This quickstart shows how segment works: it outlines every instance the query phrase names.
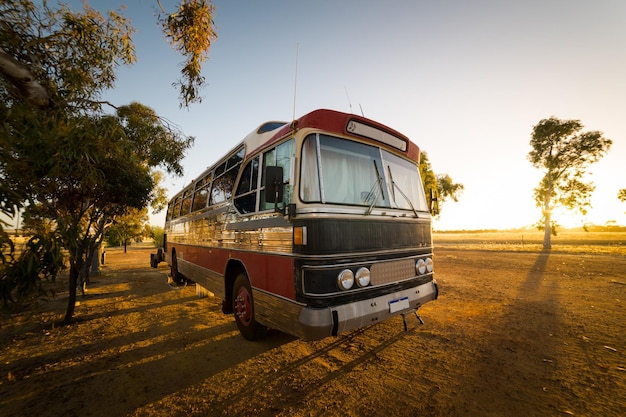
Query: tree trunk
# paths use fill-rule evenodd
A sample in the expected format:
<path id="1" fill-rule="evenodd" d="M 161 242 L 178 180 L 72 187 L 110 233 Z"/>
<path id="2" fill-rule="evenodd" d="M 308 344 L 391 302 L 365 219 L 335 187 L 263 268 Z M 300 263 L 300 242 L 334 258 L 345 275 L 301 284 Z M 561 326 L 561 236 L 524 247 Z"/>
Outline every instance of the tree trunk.
<path id="1" fill-rule="evenodd" d="M 551 249 L 551 237 L 552 233 L 551 226 L 551 215 L 550 211 L 546 210 L 544 217 L 544 231 L 543 250 L 546 251 L 550 251 Z"/>
<path id="2" fill-rule="evenodd" d="M 65 317 L 63 321 L 64 324 L 69 324 L 72 320 L 75 308 L 77 292 L 77 287 L 79 272 L 79 268 L 75 265 L 70 266 L 69 279 L 69 294 L 67 308 Z"/>
<path id="3" fill-rule="evenodd" d="M 552 233 L 551 226 L 551 210 L 550 206 L 552 191 L 552 183 L 551 178 L 549 173 L 548 176 L 548 189 L 545 196 L 544 203 L 544 230 L 543 251 L 551 251 L 551 239 Z"/>

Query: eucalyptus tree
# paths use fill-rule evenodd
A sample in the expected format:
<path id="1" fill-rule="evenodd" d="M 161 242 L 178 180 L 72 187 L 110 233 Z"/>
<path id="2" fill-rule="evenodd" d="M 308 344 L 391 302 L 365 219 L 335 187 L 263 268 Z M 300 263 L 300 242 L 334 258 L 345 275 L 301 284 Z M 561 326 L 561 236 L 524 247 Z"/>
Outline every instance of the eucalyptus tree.
<path id="1" fill-rule="evenodd" d="M 122 245 L 124 248 L 124 253 L 126 253 L 128 244 L 130 242 L 134 239 L 141 237 L 145 234 L 147 224 L 149 220 L 147 208 L 140 209 L 134 208 L 128 208 L 122 215 L 116 216 L 113 222 L 106 232 L 106 240 L 108 244 L 112 243 L 116 246 Z"/>
<path id="2" fill-rule="evenodd" d="M 157 168 L 163 168 L 169 173 L 182 175 L 181 161 L 194 139 L 184 136 L 178 128 L 157 115 L 152 109 L 137 103 L 121 106 L 101 101 L 102 93 L 114 86 L 116 67 L 135 62 L 131 23 L 120 13 L 111 11 L 104 15 L 87 5 L 80 11 L 73 11 L 65 4 L 52 9 L 47 2 L 37 3 L 27 0 L 5 0 L 0 3 L 0 145 L 0 212 L 11 217 L 25 209 L 29 215 L 53 222 L 55 236 L 67 252 L 69 261 L 69 295 L 65 321 L 70 321 L 74 312 L 77 285 L 88 273 L 89 260 L 109 224 L 129 208 L 143 209 L 150 202 L 162 207 L 163 191 L 158 186 Z M 211 8 L 203 1 L 183 1 L 180 7 L 188 12 L 160 18 L 165 28 L 180 25 L 166 34 L 174 45 L 179 44 L 193 33 L 193 15 Z M 181 50 L 192 62 L 193 70 L 183 71 L 181 97 L 183 105 L 199 100 L 198 90 L 203 80 L 198 71 L 200 48 L 208 48 L 207 43 L 193 43 Z M 20 269 L 12 268 L 12 245 L 0 225 L 0 291 L 3 297 L 17 288 L 10 274 Z M 114 114 L 104 114 L 103 105 L 114 110 Z M 31 271 L 20 279 L 32 279 Z M 207 27 L 199 24 L 200 34 Z"/>
<path id="3" fill-rule="evenodd" d="M 164 166 L 169 172 L 182 174 L 181 160 L 192 139 L 164 128 L 155 113 L 145 106 L 135 103 L 129 106 L 120 107 L 115 115 L 97 116 L 71 116 L 58 112 L 55 117 L 32 117 L 33 112 L 13 113 L 8 125 L 20 127 L 9 131 L 3 130 L 3 149 L 13 156 L 5 161 L 8 173 L 13 173 L 13 182 L 24 192 L 26 212 L 36 207 L 39 216 L 54 221 L 63 246 L 68 251 L 69 265 L 69 298 L 65 321 L 72 320 L 77 286 L 88 277 L 89 262 L 102 239 L 105 228 L 131 208 L 142 209 L 148 205 L 154 194 L 156 185 L 152 173 L 153 167 Z"/>
<path id="4" fill-rule="evenodd" d="M 542 208 L 542 217 L 539 223 L 544 230 L 543 249 L 551 250 L 551 236 L 556 233 L 556 225 L 551 216 L 556 207 L 560 206 L 579 211 L 583 216 L 591 205 L 590 198 L 595 187 L 592 182 L 582 181 L 590 164 L 598 161 L 610 148 L 612 141 L 604 137 L 602 132 L 598 131 L 581 132 L 584 127 L 579 120 L 561 120 L 555 117 L 541 120 L 533 129 L 530 144 L 532 148 L 528 155 L 528 159 L 534 167 L 544 170 L 544 175 L 541 181 L 534 191 L 534 197 L 537 207 Z"/>
<path id="5" fill-rule="evenodd" d="M 98 95 L 104 89 L 112 87 L 115 79 L 115 69 L 120 64 L 130 64 L 136 61 L 132 36 L 134 29 L 122 12 L 110 10 L 104 15 L 85 2 L 83 11 L 73 11 L 69 5 L 59 2 L 57 8 L 49 6 L 50 2 L 34 2 L 30 0 L 1 0 L 0 5 L 0 73 L 5 81 L 0 88 L 9 89 L 13 97 L 24 100 L 37 107 L 46 108 L 70 105 L 74 107 L 99 107 Z M 155 23 L 160 24 L 165 38 L 185 59 L 182 65 L 180 79 L 173 84 L 179 87 L 180 105 L 186 107 L 201 100 L 200 90 L 206 84 L 201 72 L 203 63 L 207 58 L 210 47 L 217 37 L 213 20 L 214 6 L 205 0 L 180 0 L 175 9 L 167 12 L 157 0 L 160 12 Z"/>

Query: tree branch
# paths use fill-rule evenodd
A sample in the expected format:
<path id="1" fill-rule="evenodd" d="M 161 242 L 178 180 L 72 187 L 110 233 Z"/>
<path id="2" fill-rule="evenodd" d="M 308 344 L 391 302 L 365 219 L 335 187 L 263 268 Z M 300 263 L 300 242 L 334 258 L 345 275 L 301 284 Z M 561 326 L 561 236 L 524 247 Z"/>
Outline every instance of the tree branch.
<path id="1" fill-rule="evenodd" d="M 20 97 L 32 104 L 38 107 L 45 107 L 49 105 L 50 101 L 50 97 L 46 88 L 41 85 L 35 78 L 28 67 L 13 58 L 0 47 L 0 72 L 15 88 Z"/>

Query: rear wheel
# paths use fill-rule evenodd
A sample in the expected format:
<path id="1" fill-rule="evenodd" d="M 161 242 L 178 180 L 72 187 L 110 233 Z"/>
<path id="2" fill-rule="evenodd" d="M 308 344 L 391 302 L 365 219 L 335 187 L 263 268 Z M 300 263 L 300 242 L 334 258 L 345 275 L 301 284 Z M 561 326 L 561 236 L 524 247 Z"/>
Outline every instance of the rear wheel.
<path id="1" fill-rule="evenodd" d="M 233 288 L 232 303 L 235 319 L 239 330 L 242 336 L 249 340 L 254 340 L 259 339 L 266 335 L 268 328 L 258 323 L 255 318 L 254 304 L 251 287 L 246 273 L 240 273 L 235 280 Z"/>
<path id="2" fill-rule="evenodd" d="M 178 265 L 177 261 L 176 252 L 172 252 L 171 267 L 171 277 L 172 281 L 178 285 L 180 285 L 184 283 L 185 279 L 183 275 L 178 271 Z"/>

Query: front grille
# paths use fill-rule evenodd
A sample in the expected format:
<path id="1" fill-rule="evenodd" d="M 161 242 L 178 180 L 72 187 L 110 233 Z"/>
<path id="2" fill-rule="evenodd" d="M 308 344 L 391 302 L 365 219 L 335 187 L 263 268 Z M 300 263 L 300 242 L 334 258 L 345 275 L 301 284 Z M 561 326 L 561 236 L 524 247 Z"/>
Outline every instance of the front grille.
<path id="1" fill-rule="evenodd" d="M 416 276 L 415 265 L 415 259 L 405 259 L 405 260 L 382 262 L 373 264 L 370 270 L 371 274 L 371 285 L 375 286 L 387 284 L 412 278 Z"/>

